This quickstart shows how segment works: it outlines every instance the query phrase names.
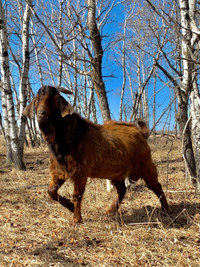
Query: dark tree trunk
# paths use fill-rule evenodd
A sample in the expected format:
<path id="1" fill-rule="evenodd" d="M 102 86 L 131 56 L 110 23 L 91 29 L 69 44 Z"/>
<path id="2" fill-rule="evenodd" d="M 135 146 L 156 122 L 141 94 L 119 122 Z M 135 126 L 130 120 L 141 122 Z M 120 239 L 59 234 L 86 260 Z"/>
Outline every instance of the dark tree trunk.
<path id="1" fill-rule="evenodd" d="M 189 173 L 191 178 L 191 181 L 194 185 L 196 182 L 196 169 L 195 158 L 193 150 L 192 142 L 191 137 L 191 129 L 190 124 L 188 120 L 188 108 L 187 110 L 188 105 L 188 101 L 187 97 L 183 92 L 182 94 L 182 99 L 181 103 L 179 100 L 178 105 L 177 119 L 179 127 L 180 133 L 182 137 L 182 142 L 183 146 L 182 150 L 185 162 L 186 168 L 187 169 Z"/>
<path id="2" fill-rule="evenodd" d="M 96 23 L 96 1 L 94 0 L 88 0 L 88 20 L 87 22 L 90 34 L 90 36 L 94 50 L 94 57 L 91 56 L 90 60 L 91 60 L 93 69 L 91 75 L 91 77 L 93 81 L 96 94 L 98 98 L 98 99 L 103 120 L 104 121 L 111 119 L 110 112 L 104 82 L 102 78 L 102 62 L 103 52 L 100 33 Z"/>

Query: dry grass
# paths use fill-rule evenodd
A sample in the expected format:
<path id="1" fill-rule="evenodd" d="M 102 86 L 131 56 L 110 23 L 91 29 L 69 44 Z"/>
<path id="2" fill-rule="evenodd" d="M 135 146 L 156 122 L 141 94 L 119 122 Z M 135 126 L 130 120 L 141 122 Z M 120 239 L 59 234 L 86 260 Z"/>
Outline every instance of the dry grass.
<path id="1" fill-rule="evenodd" d="M 167 196 L 171 210 L 168 217 L 160 211 L 160 204 L 155 195 L 144 186 L 143 182 L 139 182 L 132 191 L 128 192 L 122 205 L 120 215 L 112 216 L 105 216 L 105 209 L 110 205 L 115 192 L 107 193 L 105 189 L 105 182 L 101 180 L 89 180 L 84 197 L 82 209 L 84 223 L 75 227 L 70 226 L 69 222 L 72 214 L 55 202 L 49 199 L 47 192 L 47 185 L 49 181 L 48 170 L 48 152 L 46 146 L 35 149 L 26 149 L 25 156 L 27 172 L 16 171 L 12 166 L 5 166 L 5 146 L 1 137 L 0 142 L 0 262 L 0 266 L 108 266 L 200 266 L 200 200 L 195 196 L 193 188 L 185 181 L 183 163 L 180 152 L 181 148 L 181 142 L 168 137 L 158 137 L 150 142 L 154 158 L 159 170 L 159 177 Z M 69 196 L 72 191 L 71 183 L 66 183 L 61 190 L 61 194 Z"/>

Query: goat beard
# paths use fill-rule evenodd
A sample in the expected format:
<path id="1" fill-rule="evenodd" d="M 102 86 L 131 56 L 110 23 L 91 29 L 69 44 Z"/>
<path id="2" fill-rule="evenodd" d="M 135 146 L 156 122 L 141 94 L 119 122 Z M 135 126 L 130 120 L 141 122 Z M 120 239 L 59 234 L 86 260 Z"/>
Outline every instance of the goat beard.
<path id="1" fill-rule="evenodd" d="M 50 144 L 54 143 L 55 139 L 55 132 L 54 128 L 52 124 L 41 124 L 43 125 L 39 125 L 39 127 L 42 133 L 44 140 Z"/>

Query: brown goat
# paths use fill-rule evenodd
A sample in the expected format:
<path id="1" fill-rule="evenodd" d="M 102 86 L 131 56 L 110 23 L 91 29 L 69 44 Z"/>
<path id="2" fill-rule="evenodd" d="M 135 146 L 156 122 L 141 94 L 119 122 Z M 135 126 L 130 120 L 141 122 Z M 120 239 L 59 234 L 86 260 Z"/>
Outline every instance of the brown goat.
<path id="1" fill-rule="evenodd" d="M 126 188 L 123 180 L 128 177 L 132 180 L 136 181 L 140 178 L 144 179 L 147 185 L 157 196 L 160 200 L 163 210 L 168 211 L 168 204 L 161 186 L 157 179 L 157 171 L 156 166 L 152 163 L 151 152 L 146 140 L 149 134 L 148 128 L 144 122 L 139 122 L 139 128 L 130 123 L 121 123 L 110 121 L 103 125 L 97 125 L 75 113 L 69 103 L 60 95 L 58 91 L 60 87 L 43 86 L 29 105 L 24 110 L 24 115 L 31 118 L 35 109 L 40 129 L 50 148 L 50 168 L 51 180 L 48 188 L 48 192 L 52 199 L 57 201 L 74 213 L 73 223 L 82 222 L 81 211 L 81 202 L 85 189 L 87 177 L 96 178 L 102 178 L 111 180 L 117 191 L 118 197 L 112 204 L 108 212 L 114 212 L 118 210 L 119 206 L 123 199 L 126 192 Z M 71 179 L 74 183 L 73 202 L 59 195 L 58 190 L 67 179 Z M 61 88 L 62 92 L 69 94 L 68 90 Z"/>

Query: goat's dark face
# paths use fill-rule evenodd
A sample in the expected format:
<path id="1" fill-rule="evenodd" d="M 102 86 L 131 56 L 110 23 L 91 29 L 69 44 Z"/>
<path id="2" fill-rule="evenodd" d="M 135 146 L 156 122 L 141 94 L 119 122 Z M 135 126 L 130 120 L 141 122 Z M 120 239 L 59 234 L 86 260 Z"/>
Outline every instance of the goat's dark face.
<path id="1" fill-rule="evenodd" d="M 48 87 L 42 87 L 38 92 L 35 99 L 34 104 L 34 106 L 38 122 L 40 127 L 48 123 L 49 122 L 53 122 L 55 117 L 55 119 L 59 119 L 60 116 L 61 118 L 60 107 L 59 102 L 60 102 L 62 98 L 55 88 Z"/>
<path id="2" fill-rule="evenodd" d="M 42 131 L 48 130 L 48 126 L 49 126 L 53 123 L 60 120 L 60 119 L 68 114 L 72 114 L 73 113 L 73 109 L 69 103 L 59 94 L 58 90 L 54 87 L 46 86 L 42 86 L 39 90 L 37 94 L 30 104 L 25 108 L 23 114 L 28 117 L 33 117 L 33 111 L 35 110 L 39 126 Z M 65 92 L 63 88 L 63 92 L 68 94 L 72 93 L 67 90 Z"/>

